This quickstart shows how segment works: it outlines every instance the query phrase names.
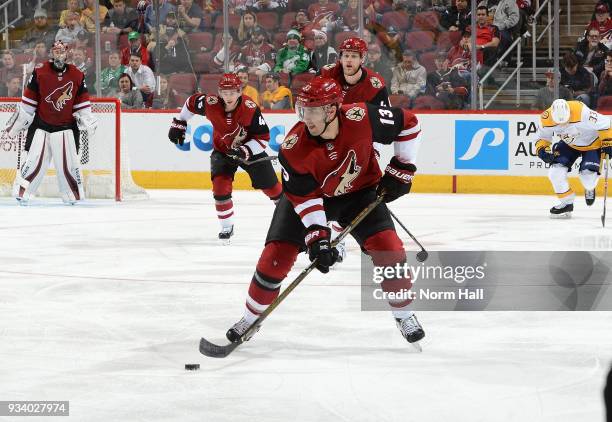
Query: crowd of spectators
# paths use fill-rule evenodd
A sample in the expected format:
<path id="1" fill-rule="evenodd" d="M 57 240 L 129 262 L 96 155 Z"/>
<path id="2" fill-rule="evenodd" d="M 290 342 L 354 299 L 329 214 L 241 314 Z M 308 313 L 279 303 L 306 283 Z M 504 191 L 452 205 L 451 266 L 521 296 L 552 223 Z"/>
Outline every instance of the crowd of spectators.
<path id="1" fill-rule="evenodd" d="M 324 66 L 338 60 L 337 46 L 346 38 L 357 35 L 359 13 L 357 0 L 229 0 L 230 15 L 228 52 L 223 46 L 223 2 L 219 0 L 160 0 L 159 16 L 149 0 L 108 0 L 99 2 L 102 72 L 100 76 L 100 92 L 95 92 L 96 75 L 93 69 L 95 22 L 95 0 L 65 0 L 52 3 L 62 5 L 51 10 L 36 9 L 17 49 L 3 53 L 0 68 L 3 84 L 0 93 L 14 92 L 10 76 L 22 77 L 45 60 L 52 43 L 60 39 L 71 47 L 69 59 L 85 73 L 90 90 L 96 95 L 118 97 L 132 108 L 141 104 L 124 90 L 139 92 L 144 107 L 167 108 L 179 107 L 186 97 L 197 90 L 211 93 L 228 60 L 230 71 L 239 72 L 247 94 L 265 109 L 291 109 L 295 92 Z M 477 69 L 470 69 L 471 0 L 364 0 L 364 38 L 370 47 L 363 63 L 381 74 L 390 95 L 403 98 L 402 104 L 409 107 L 460 109 L 469 106 L 471 77 L 482 77 L 526 28 L 535 6 L 530 0 L 478 0 L 476 18 Z M 574 50 L 563 54 L 560 77 L 563 95 L 581 100 L 594 107 L 612 91 L 608 84 L 612 77 L 609 49 L 612 45 L 612 24 L 607 1 L 594 5 L 593 18 Z M 538 109 L 550 99 L 549 93 L 557 79 L 547 74 L 547 83 L 538 94 Z M 498 85 L 491 76 L 488 82 Z"/>

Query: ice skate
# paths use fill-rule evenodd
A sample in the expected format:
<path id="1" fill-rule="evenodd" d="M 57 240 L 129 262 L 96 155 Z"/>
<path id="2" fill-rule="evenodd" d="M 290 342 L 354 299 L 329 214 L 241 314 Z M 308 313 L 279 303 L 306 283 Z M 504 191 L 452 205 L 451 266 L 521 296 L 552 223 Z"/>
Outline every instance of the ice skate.
<path id="1" fill-rule="evenodd" d="M 411 316 L 404 318 L 395 318 L 396 324 L 402 335 L 406 340 L 414 346 L 417 350 L 422 351 L 422 350 L 418 342 L 425 337 L 425 333 L 422 327 L 418 321 L 416 315 L 412 314 Z"/>
<path id="2" fill-rule="evenodd" d="M 229 227 L 224 227 L 219 233 L 219 238 L 224 245 L 226 245 L 230 243 L 230 239 L 233 235 L 234 234 L 233 225 Z"/>
<path id="3" fill-rule="evenodd" d="M 584 192 L 585 197 L 585 201 L 587 206 L 591 206 L 594 202 L 596 197 L 596 193 L 594 189 L 592 190 L 585 190 L 585 194 Z"/>
<path id="4" fill-rule="evenodd" d="M 571 214 L 573 211 L 573 204 L 560 204 L 555 206 L 550 209 L 550 218 L 555 219 L 567 219 L 571 218 Z"/>
<path id="5" fill-rule="evenodd" d="M 233 343 L 239 342 L 242 335 L 248 330 L 251 325 L 247 320 L 243 317 L 228 330 L 226 334 L 226 338 Z M 249 341 L 253 334 L 260 330 L 258 326 L 251 335 L 244 339 L 244 341 Z"/>

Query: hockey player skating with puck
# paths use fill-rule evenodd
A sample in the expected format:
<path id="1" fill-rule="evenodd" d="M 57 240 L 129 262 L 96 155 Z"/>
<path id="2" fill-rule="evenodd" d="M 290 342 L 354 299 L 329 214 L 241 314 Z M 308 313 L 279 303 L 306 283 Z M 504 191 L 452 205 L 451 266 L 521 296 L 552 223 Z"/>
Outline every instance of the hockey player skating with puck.
<path id="1" fill-rule="evenodd" d="M 343 97 L 343 104 L 347 104 L 364 102 L 381 106 L 391 106 L 383 77 L 376 72 L 363 66 L 368 50 L 367 42 L 357 37 L 352 37 L 343 41 L 339 47 L 340 57 L 336 63 L 324 66 L 320 72 L 321 76 L 327 77 L 336 81 L 341 86 Z M 341 242 L 337 247 L 339 251 L 339 263 L 343 260 L 346 254 L 345 249 L 345 243 Z M 330 225 L 332 229 L 332 240 L 342 231 L 337 223 L 333 222 Z M 375 144 L 375 151 L 378 158 L 381 145 Z"/>
<path id="2" fill-rule="evenodd" d="M 612 131 L 609 117 L 605 116 L 590 109 L 580 101 L 568 101 L 561 99 L 556 99 L 551 106 L 541 114 L 537 136 L 536 150 L 539 158 L 550 165 L 549 178 L 560 202 L 549 210 L 551 218 L 567 218 L 571 217 L 575 195 L 568 182 L 568 174 L 576 160 L 580 157 L 579 178 L 585 190 L 585 201 L 589 207 L 595 202 L 595 192 L 600 171 L 601 154 L 612 155 Z M 556 143 L 552 144 L 553 138 L 559 138 Z"/>
<path id="3" fill-rule="evenodd" d="M 66 63 L 67 49 L 61 41 L 56 41 L 51 50 L 52 59 L 35 68 L 24 91 L 22 99 L 15 113 L 9 120 L 6 127 L 9 136 L 16 136 L 23 130 L 28 130 L 25 147 L 26 157 L 18 171 L 14 186 L 14 195 L 21 205 L 26 205 L 31 197 L 36 193 L 52 160 L 55 168 L 61 196 L 64 203 L 73 204 L 84 198 L 81 169 L 78 155 L 79 141 L 79 130 L 88 132 L 91 140 L 97 127 L 97 119 L 92 115 L 88 92 L 84 79 L 84 74 L 73 65 Z"/>
<path id="4" fill-rule="evenodd" d="M 250 176 L 253 188 L 260 189 L 275 203 L 280 199 L 282 189 L 272 165 L 269 161 L 263 161 L 267 156 L 265 149 L 270 137 L 269 130 L 259 108 L 252 99 L 242 94 L 241 82 L 237 75 L 229 73 L 223 75 L 218 84 L 218 95 L 194 94 L 187 99 L 178 118 L 174 118 L 168 135 L 171 142 L 183 145 L 188 120 L 196 114 L 206 116 L 213 126 L 213 150 L 211 154 L 211 171 L 212 187 L 216 210 L 221 227 L 219 238 L 226 241 L 233 235 L 233 218 L 232 183 L 238 167 L 243 168 Z"/>
<path id="5" fill-rule="evenodd" d="M 306 250 L 311 261 L 317 260 L 317 269 L 326 274 L 338 258 L 338 251 L 331 246 L 330 230 L 327 226 L 328 219 L 337 221 L 344 227 L 381 193 L 386 203 L 410 192 L 420 138 L 420 126 L 415 116 L 408 111 L 362 103 L 341 106 L 342 96 L 340 85 L 330 78 L 318 76 L 302 88 L 296 100 L 296 111 L 300 121 L 290 130 L 283 143 L 278 157 L 282 166 L 283 196 L 276 207 L 266 240 L 248 291 L 244 317 L 227 331 L 227 338 L 233 342 L 239 342 L 242 335 L 279 294 L 281 284 L 293 266 L 299 252 Z M 396 232 L 385 202 L 378 205 L 351 233 L 363 250 L 370 255 L 376 266 L 389 266 L 405 262 L 406 257 L 402 242 Z M 407 309 L 410 299 L 390 302 L 398 326 L 403 336 L 412 343 L 424 338 L 424 332 L 412 311 Z M 395 144 L 395 154 L 382 177 L 373 146 L 373 141 Z M 384 291 L 398 291 L 412 287 L 410 278 L 386 279 L 382 284 Z"/>

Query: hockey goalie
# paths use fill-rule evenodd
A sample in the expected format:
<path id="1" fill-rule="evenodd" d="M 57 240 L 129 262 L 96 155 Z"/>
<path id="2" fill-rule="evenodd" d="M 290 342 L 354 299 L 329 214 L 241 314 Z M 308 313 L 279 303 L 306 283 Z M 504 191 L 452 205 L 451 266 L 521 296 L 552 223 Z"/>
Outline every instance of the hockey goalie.
<path id="1" fill-rule="evenodd" d="M 88 91 L 84 79 L 84 74 L 73 65 L 66 63 L 67 49 L 62 42 L 56 41 L 51 50 L 51 59 L 34 70 L 28 82 L 21 101 L 16 110 L 7 123 L 5 129 L 10 137 L 14 137 L 26 129 L 25 158 L 17 172 L 16 180 L 13 186 L 13 194 L 21 205 L 26 205 L 31 197 L 35 195 L 52 161 L 56 171 L 60 194 L 64 203 L 72 205 L 84 198 L 83 181 L 78 154 L 79 146 L 79 131 L 88 131 L 89 140 L 93 138 L 98 123 L 91 111 Z"/>

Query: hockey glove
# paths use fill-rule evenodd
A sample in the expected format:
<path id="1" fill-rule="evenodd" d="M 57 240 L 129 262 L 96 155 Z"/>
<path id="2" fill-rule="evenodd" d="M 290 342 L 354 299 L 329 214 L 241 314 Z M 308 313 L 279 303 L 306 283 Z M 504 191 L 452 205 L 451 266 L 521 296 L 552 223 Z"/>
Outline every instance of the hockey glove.
<path id="1" fill-rule="evenodd" d="M 538 157 L 544 162 L 548 164 L 550 164 L 554 163 L 555 159 L 555 154 L 553 153 L 547 152 L 545 148 L 541 148 L 538 152 Z"/>
<path id="2" fill-rule="evenodd" d="M 601 152 L 606 155 L 607 155 L 608 158 L 612 158 L 612 139 L 605 139 L 607 140 L 603 140 L 602 143 Z"/>
<path id="3" fill-rule="evenodd" d="M 181 120 L 174 118 L 170 128 L 168 135 L 169 140 L 173 143 L 181 146 L 184 144 L 186 128 L 187 128 L 187 121 Z"/>
<path id="4" fill-rule="evenodd" d="M 413 176 L 417 169 L 415 165 L 411 163 L 403 163 L 398 160 L 397 157 L 393 157 L 387 166 L 384 174 L 379 183 L 377 190 L 377 194 L 380 195 L 384 193 L 384 202 L 389 203 L 404 195 L 409 193 L 411 188 Z"/>
<path id="5" fill-rule="evenodd" d="M 329 268 L 337 261 L 339 254 L 336 248 L 332 248 L 330 241 L 331 237 L 331 231 L 328 227 L 317 225 L 311 225 L 308 229 L 305 239 L 310 261 L 317 259 L 316 268 L 323 273 L 329 272 Z"/>
<path id="6" fill-rule="evenodd" d="M 252 153 L 250 148 L 245 145 L 243 145 L 236 148 L 232 149 L 228 152 L 228 156 L 234 160 L 238 162 L 245 162 L 249 161 L 252 157 Z"/>

